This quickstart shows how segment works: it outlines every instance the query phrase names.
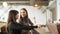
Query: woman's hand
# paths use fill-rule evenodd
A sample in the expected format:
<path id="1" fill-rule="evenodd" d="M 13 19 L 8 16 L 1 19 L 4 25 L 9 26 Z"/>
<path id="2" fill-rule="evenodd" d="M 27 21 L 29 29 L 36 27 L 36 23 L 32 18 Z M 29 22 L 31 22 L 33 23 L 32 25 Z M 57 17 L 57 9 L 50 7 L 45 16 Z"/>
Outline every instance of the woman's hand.
<path id="1" fill-rule="evenodd" d="M 28 25 L 31 26 L 31 24 Z"/>
<path id="2" fill-rule="evenodd" d="M 39 24 L 35 26 L 39 27 L 37 28 L 40 28 L 42 26 Z"/>

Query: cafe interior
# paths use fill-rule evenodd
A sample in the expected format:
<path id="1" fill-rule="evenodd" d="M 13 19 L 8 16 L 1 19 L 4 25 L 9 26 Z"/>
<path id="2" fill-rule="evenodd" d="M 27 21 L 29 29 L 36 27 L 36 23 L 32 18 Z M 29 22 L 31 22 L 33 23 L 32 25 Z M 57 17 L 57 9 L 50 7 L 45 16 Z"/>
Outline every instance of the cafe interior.
<path id="1" fill-rule="evenodd" d="M 34 25 L 33 26 L 37 25 L 38 27 L 39 28 L 34 28 L 35 32 L 35 33 L 30 32 L 32 33 L 30 34 L 59 34 L 60 32 L 60 0 L 0 0 L 0 33 L 3 32 L 4 34 L 7 33 L 7 29 L 8 23 L 7 21 L 9 12 L 11 10 L 17 10 L 19 13 L 20 15 L 20 9 L 22 8 L 26 8 L 28 12 L 28 16 Z M 17 22 L 19 22 L 19 18 L 18 17 Z"/>

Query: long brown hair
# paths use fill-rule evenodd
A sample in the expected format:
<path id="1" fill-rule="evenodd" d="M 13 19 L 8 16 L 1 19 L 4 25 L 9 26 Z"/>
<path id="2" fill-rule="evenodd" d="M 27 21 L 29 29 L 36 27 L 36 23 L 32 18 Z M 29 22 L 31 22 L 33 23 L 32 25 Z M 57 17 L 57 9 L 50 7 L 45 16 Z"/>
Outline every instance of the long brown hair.
<path id="1" fill-rule="evenodd" d="M 16 10 L 10 10 L 9 13 L 8 18 L 8 22 L 9 24 L 12 20 L 15 24 L 16 20 L 16 17 L 15 17 L 18 13 L 18 11 Z"/>
<path id="2" fill-rule="evenodd" d="M 20 9 L 23 10 L 27 13 L 26 14 L 25 18 L 27 21 L 28 17 L 28 13 L 26 9 L 24 8 Z M 22 19 L 22 16 L 20 14 L 20 19 Z"/>

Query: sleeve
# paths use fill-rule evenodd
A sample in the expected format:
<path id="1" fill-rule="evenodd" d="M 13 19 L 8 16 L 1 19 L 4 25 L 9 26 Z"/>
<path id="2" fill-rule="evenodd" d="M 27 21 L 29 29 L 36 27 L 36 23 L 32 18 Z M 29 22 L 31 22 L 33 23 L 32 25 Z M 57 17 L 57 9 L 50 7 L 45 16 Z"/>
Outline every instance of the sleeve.
<path id="1" fill-rule="evenodd" d="M 29 18 L 29 23 L 30 23 L 32 27 L 33 25 L 33 24 Z"/>
<path id="2" fill-rule="evenodd" d="M 31 26 L 19 25 L 20 24 L 14 25 L 16 24 L 10 24 L 9 26 L 9 30 L 23 30 L 21 29 L 30 30 L 32 29 Z"/>
<path id="3" fill-rule="evenodd" d="M 9 29 L 14 30 L 20 30 L 21 28 L 21 27 L 14 24 L 10 24 L 9 27 Z"/>

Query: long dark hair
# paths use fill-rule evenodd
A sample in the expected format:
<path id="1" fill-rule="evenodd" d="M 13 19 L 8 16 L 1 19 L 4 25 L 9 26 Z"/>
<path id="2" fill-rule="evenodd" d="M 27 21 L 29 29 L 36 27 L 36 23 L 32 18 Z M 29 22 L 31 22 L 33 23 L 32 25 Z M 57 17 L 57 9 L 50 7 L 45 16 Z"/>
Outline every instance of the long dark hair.
<path id="1" fill-rule="evenodd" d="M 28 17 L 28 13 L 26 9 L 24 8 L 20 9 L 23 10 L 26 12 L 26 15 L 24 19 L 27 21 Z M 22 19 L 23 18 L 20 14 L 20 19 Z"/>
<path id="2" fill-rule="evenodd" d="M 16 10 L 11 10 L 9 11 L 8 20 L 8 25 L 12 20 L 15 24 L 16 20 L 16 17 L 15 17 L 19 12 Z"/>

